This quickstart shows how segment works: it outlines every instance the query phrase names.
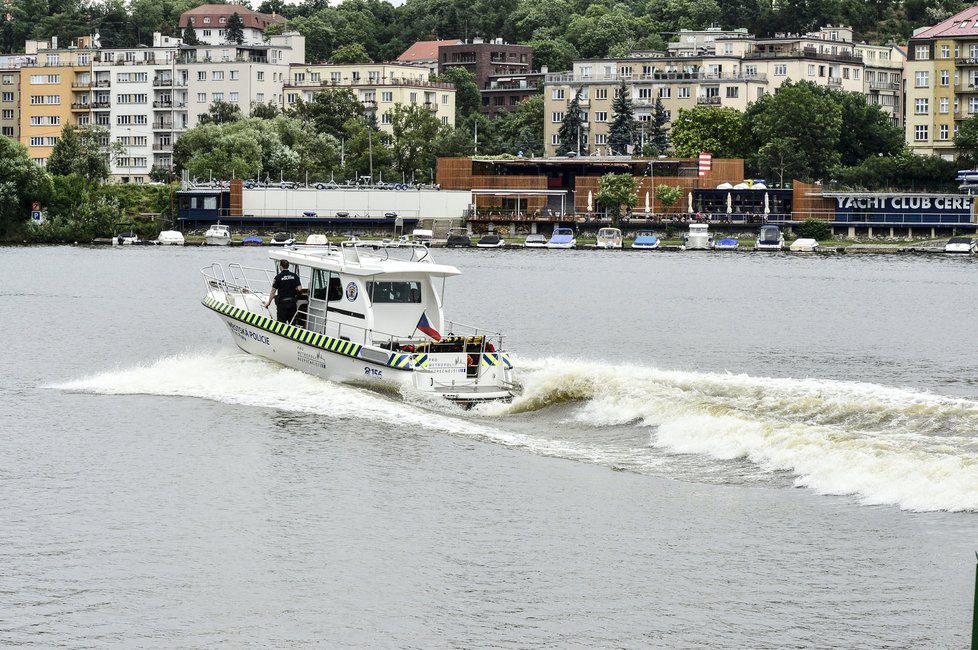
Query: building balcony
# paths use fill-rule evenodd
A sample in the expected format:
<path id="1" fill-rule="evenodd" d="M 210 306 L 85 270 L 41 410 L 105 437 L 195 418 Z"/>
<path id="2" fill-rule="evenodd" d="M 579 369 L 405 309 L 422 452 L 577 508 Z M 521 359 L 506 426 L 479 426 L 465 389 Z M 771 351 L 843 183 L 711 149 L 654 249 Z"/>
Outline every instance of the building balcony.
<path id="1" fill-rule="evenodd" d="M 433 113 L 437 113 L 438 109 L 438 107 L 437 103 L 433 102 L 424 102 L 424 107 L 428 110 Z"/>
<path id="2" fill-rule="evenodd" d="M 108 110 L 110 107 L 110 101 L 96 101 L 91 104 L 92 110 Z"/>
<path id="3" fill-rule="evenodd" d="M 86 89 L 91 88 L 93 82 L 89 81 L 76 81 L 72 83 L 72 89 Z"/>
<path id="4" fill-rule="evenodd" d="M 578 75 L 558 73 L 546 75 L 546 85 L 563 84 L 619 83 L 623 80 L 631 84 L 656 84 L 664 82 L 685 83 L 692 81 L 767 82 L 767 74 L 751 73 L 710 73 L 699 71 L 697 72 L 656 72 L 638 75 Z"/>
<path id="5" fill-rule="evenodd" d="M 111 83 L 109 79 L 103 79 L 99 80 L 96 80 L 94 86 L 100 88 L 105 88 L 110 87 Z"/>
<path id="6" fill-rule="evenodd" d="M 377 100 L 363 100 L 362 103 L 365 110 L 377 110 Z"/>
<path id="7" fill-rule="evenodd" d="M 721 105 L 721 96 L 698 96 L 696 101 L 698 105 Z"/>
<path id="8" fill-rule="evenodd" d="M 962 82 L 955 87 L 955 92 L 960 93 L 971 94 L 978 93 L 978 83 Z"/>
<path id="9" fill-rule="evenodd" d="M 767 59 L 798 58 L 853 63 L 861 63 L 863 60 L 862 56 L 853 53 L 843 52 L 833 54 L 829 52 L 820 52 L 813 48 L 793 48 L 785 50 L 765 51 L 751 51 L 747 52 L 742 55 L 742 59 Z"/>
<path id="10" fill-rule="evenodd" d="M 158 86 L 156 87 L 163 86 L 167 87 L 173 85 L 173 80 L 169 78 L 154 78 L 153 82 L 153 86 Z"/>
<path id="11" fill-rule="evenodd" d="M 831 87 L 842 87 L 842 79 L 838 77 L 831 77 L 831 76 L 827 78 L 827 85 Z"/>
<path id="12" fill-rule="evenodd" d="M 886 82 L 870 82 L 869 85 L 870 90 L 879 91 L 900 91 L 900 84 L 896 83 Z"/>
<path id="13" fill-rule="evenodd" d="M 978 58 L 960 58 L 956 60 L 956 65 L 959 67 L 974 66 L 978 66 Z"/>
<path id="14" fill-rule="evenodd" d="M 73 102 L 71 105 L 71 111 L 83 111 L 87 112 L 91 109 L 91 105 L 86 102 Z"/>
<path id="15" fill-rule="evenodd" d="M 153 124 L 153 130 L 173 130 L 174 123 L 170 121 L 155 121 Z"/>
<path id="16" fill-rule="evenodd" d="M 153 143 L 153 152 L 172 152 L 173 148 L 173 144 Z"/>
<path id="17" fill-rule="evenodd" d="M 153 102 L 153 108 L 172 108 L 174 102 L 170 101 L 158 100 Z"/>

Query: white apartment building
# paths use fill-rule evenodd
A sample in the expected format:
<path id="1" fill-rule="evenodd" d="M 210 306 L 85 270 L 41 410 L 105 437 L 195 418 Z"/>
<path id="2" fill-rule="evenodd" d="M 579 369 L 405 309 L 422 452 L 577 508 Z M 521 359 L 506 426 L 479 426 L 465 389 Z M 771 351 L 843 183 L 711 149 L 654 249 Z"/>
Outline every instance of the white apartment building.
<path id="1" fill-rule="evenodd" d="M 830 26 L 803 36 L 779 35 L 773 38 L 755 38 L 742 30 L 726 31 L 679 32 L 677 44 L 670 44 L 671 56 L 664 53 L 636 53 L 629 58 L 574 61 L 571 72 L 547 74 L 545 78 L 545 136 L 548 155 L 554 155 L 558 144 L 557 135 L 570 102 L 580 89 L 589 151 L 600 154 L 606 154 L 608 130 L 613 119 L 612 99 L 623 80 L 633 104 L 637 122 L 649 122 L 656 99 L 661 99 L 669 120 L 681 109 L 700 105 L 729 107 L 744 112 L 748 104 L 775 90 L 785 82 L 805 80 L 842 91 L 865 93 L 863 53 L 871 51 L 878 56 L 884 49 L 893 56 L 890 48 L 860 45 L 858 53 L 849 28 Z M 898 66 L 876 58 L 873 70 L 900 70 Z M 897 91 L 892 102 L 895 111 L 899 108 L 899 95 Z M 884 89 L 874 85 L 869 87 L 878 94 Z"/>
<path id="2" fill-rule="evenodd" d="M 292 65 L 288 82 L 284 88 L 284 107 L 291 107 L 300 99 L 307 102 L 312 100 L 317 91 L 325 87 L 349 87 L 368 111 L 374 111 L 380 128 L 387 132 L 391 132 L 391 110 L 398 104 L 424 106 L 444 124 L 454 126 L 455 120 L 455 89 L 452 84 L 429 82 L 430 73 L 427 68 L 403 64 L 379 63 L 374 64 L 340 65 L 328 64 Z"/>
<path id="3" fill-rule="evenodd" d="M 181 16 L 179 24 L 181 34 L 186 27 L 192 26 L 199 41 L 203 44 L 217 46 L 227 43 L 227 22 L 235 12 L 241 17 L 243 25 L 243 44 L 262 44 L 265 30 L 273 24 L 285 24 L 285 17 L 275 14 L 266 14 L 254 11 L 242 5 L 226 4 L 206 4 L 184 12 Z"/>

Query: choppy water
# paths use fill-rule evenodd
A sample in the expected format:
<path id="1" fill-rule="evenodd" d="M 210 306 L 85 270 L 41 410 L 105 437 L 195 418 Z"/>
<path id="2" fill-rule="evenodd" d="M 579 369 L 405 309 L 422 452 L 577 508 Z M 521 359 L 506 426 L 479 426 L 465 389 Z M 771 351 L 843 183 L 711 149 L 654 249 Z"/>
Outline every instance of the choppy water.
<path id="1" fill-rule="evenodd" d="M 440 403 L 414 404 L 311 377 L 237 352 L 200 300 L 197 270 L 215 258 L 262 260 L 263 251 L 33 249 L 0 251 L 6 353 L 0 363 L 0 491 L 7 505 L 0 512 L 0 645 L 75 647 L 325 646 L 330 647 L 963 647 L 969 635 L 978 503 L 978 352 L 969 342 L 976 302 L 975 261 L 960 258 L 824 257 L 546 251 L 441 251 L 437 259 L 462 267 L 446 302 L 457 320 L 497 325 L 508 333 L 525 391 L 515 402 L 464 412 Z"/>

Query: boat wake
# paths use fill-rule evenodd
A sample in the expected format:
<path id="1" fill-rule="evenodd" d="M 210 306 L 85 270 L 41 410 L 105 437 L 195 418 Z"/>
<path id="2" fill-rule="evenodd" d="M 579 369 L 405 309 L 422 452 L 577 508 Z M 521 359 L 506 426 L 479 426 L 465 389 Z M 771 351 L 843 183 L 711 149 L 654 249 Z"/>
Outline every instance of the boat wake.
<path id="1" fill-rule="evenodd" d="M 509 404 L 486 404 L 467 412 L 441 400 L 418 401 L 413 394 L 403 400 L 325 381 L 242 353 L 232 352 L 169 357 L 145 366 L 104 373 L 56 386 L 64 390 L 105 394 L 140 394 L 204 398 L 218 402 L 320 414 L 336 420 L 369 420 L 381 424 L 474 437 L 499 444 L 522 447 L 539 454 L 590 462 L 620 469 L 696 481 L 724 483 L 760 482 L 805 487 L 825 495 L 852 495 L 864 504 L 893 504 L 910 511 L 978 511 L 978 402 L 871 384 L 811 379 L 786 379 L 678 371 L 564 359 L 520 360 L 523 394 Z"/>

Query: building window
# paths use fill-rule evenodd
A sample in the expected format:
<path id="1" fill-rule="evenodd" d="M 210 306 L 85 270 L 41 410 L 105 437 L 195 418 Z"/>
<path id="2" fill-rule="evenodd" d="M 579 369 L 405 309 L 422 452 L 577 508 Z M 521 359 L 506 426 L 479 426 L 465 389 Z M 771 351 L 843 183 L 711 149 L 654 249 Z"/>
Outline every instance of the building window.
<path id="1" fill-rule="evenodd" d="M 440 118 L 443 125 L 447 125 L 448 123 L 448 118 L 447 116 L 443 116 Z"/>
<path id="2" fill-rule="evenodd" d="M 0 98 L 3 102 L 13 102 L 14 100 L 14 93 L 10 92 L 3 92 L 1 97 Z"/>
<path id="3" fill-rule="evenodd" d="M 556 146 L 560 144 L 559 135 L 557 134 L 553 134 L 551 140 L 551 144 L 555 146 Z"/>
<path id="4" fill-rule="evenodd" d="M 381 117 L 380 124 L 385 124 L 387 125 L 392 124 L 392 118 L 390 113 L 385 113 L 381 115 Z"/>
<path id="5" fill-rule="evenodd" d="M 215 81 L 223 81 L 224 79 L 224 72 L 222 71 L 213 71 L 212 74 L 212 80 Z"/>
<path id="6" fill-rule="evenodd" d="M 229 101 L 232 103 L 238 103 L 239 101 L 239 92 L 230 92 L 229 97 Z"/>
<path id="7" fill-rule="evenodd" d="M 595 134 L 595 145 L 606 145 L 608 136 L 605 134 Z"/>
<path id="8" fill-rule="evenodd" d="M 638 99 L 645 101 L 651 101 L 652 97 L 652 88 L 638 88 Z"/>
<path id="9" fill-rule="evenodd" d="M 608 97 L 608 88 L 599 88 L 595 90 L 595 100 L 606 100 Z"/>
<path id="10" fill-rule="evenodd" d="M 210 37 L 212 34 L 210 29 L 203 29 L 202 32 L 203 37 Z"/>
<path id="11" fill-rule="evenodd" d="M 950 58 L 950 45 L 942 45 L 940 52 L 940 58 L 945 59 Z"/>
<path id="12" fill-rule="evenodd" d="M 974 114 L 978 114 L 978 97 L 969 97 L 969 113 Z"/>
<path id="13" fill-rule="evenodd" d="M 206 93 L 197 93 L 197 102 L 200 103 L 206 103 L 207 99 Z"/>
<path id="14" fill-rule="evenodd" d="M 947 114 L 949 110 L 949 100 L 946 96 L 939 99 L 939 111 L 943 114 Z"/>
<path id="15" fill-rule="evenodd" d="M 787 76 L 787 64 L 775 64 L 773 71 L 774 76 Z"/>
<path id="16" fill-rule="evenodd" d="M 940 70 L 940 85 L 945 87 L 949 85 L 950 76 L 948 70 Z"/>
<path id="17" fill-rule="evenodd" d="M 926 141 L 928 138 L 928 125 L 915 125 L 915 141 Z"/>
<path id="18" fill-rule="evenodd" d="M 949 128 L 947 124 L 943 124 L 939 126 L 940 130 L 940 134 L 939 139 L 943 141 L 947 141 L 949 136 Z"/>
<path id="19" fill-rule="evenodd" d="M 562 88 L 554 88 L 552 94 L 552 100 L 561 100 L 565 99 L 565 90 Z"/>
<path id="20" fill-rule="evenodd" d="M 929 110 L 929 98 L 917 98 L 915 101 L 915 114 L 921 115 L 928 114 Z"/>
<path id="21" fill-rule="evenodd" d="M 4 109 L 2 112 L 2 119 L 12 120 L 14 117 L 14 111 L 11 109 Z"/>
<path id="22" fill-rule="evenodd" d="M 197 77 L 198 81 L 206 81 L 207 77 L 207 75 L 206 71 L 198 71 L 198 73 Z"/>
<path id="23" fill-rule="evenodd" d="M 809 64 L 808 67 L 808 76 L 813 77 L 815 76 L 816 72 L 816 66 L 813 64 Z"/>
<path id="24" fill-rule="evenodd" d="M 658 97 L 664 99 L 671 98 L 671 87 L 663 87 L 658 89 Z"/>
<path id="25" fill-rule="evenodd" d="M 2 127 L 2 134 L 3 136 L 14 137 L 14 131 L 13 127 Z"/>
<path id="26" fill-rule="evenodd" d="M 257 93 L 256 96 L 256 102 L 260 103 L 264 103 L 265 101 L 265 97 L 264 93 Z"/>
<path id="27" fill-rule="evenodd" d="M 552 123 L 560 123 L 564 120 L 565 113 L 561 111 L 557 111 L 552 113 Z"/>
<path id="28" fill-rule="evenodd" d="M 735 86 L 726 86 L 726 98 L 738 98 L 739 87 Z"/>
<path id="29" fill-rule="evenodd" d="M 929 59 L 929 46 L 925 45 L 917 45 L 914 49 L 914 56 L 915 60 L 925 60 Z"/>
<path id="30" fill-rule="evenodd" d="M 203 23 L 205 24 L 209 24 L 211 23 L 211 19 L 209 16 L 205 16 L 203 19 Z"/>
<path id="31" fill-rule="evenodd" d="M 691 89 L 688 87 L 679 87 L 677 90 L 677 98 L 681 99 L 690 98 L 691 96 Z"/>
<path id="32" fill-rule="evenodd" d="M 240 74 L 238 70 L 231 70 L 230 73 L 229 77 L 231 81 L 236 81 L 240 80 Z"/>
<path id="33" fill-rule="evenodd" d="M 264 71 L 258 71 L 256 77 L 257 81 L 264 81 Z"/>
<path id="34" fill-rule="evenodd" d="M 595 111 L 595 122 L 608 122 L 608 113 L 604 111 Z"/>
<path id="35" fill-rule="evenodd" d="M 381 91 L 381 101 L 385 103 L 391 103 L 393 100 L 393 93 L 390 91 Z"/>
<path id="36" fill-rule="evenodd" d="M 917 71 L 915 74 L 915 87 L 920 88 L 929 87 L 929 71 Z"/>

